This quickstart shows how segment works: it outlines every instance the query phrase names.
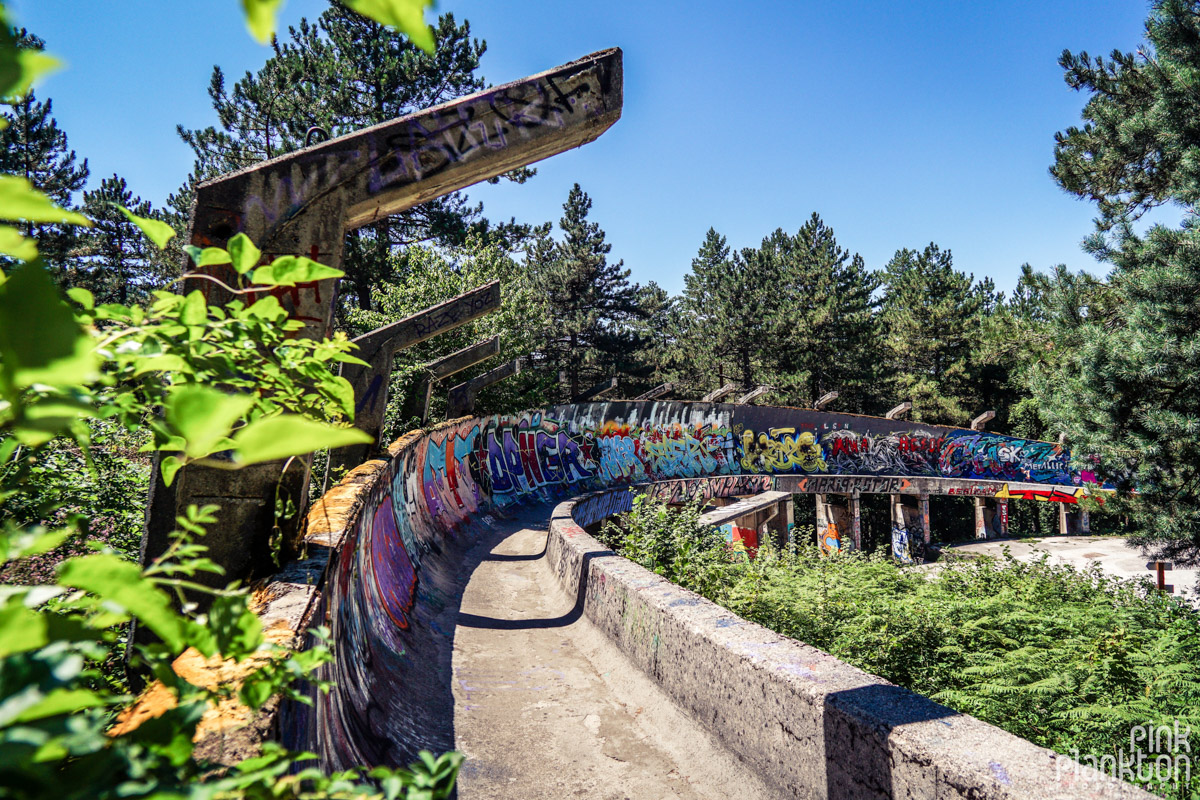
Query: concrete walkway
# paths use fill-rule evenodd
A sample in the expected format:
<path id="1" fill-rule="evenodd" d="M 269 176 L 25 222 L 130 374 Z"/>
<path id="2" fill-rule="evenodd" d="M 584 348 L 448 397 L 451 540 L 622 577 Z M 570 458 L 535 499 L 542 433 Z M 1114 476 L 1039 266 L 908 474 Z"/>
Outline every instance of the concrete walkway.
<path id="1" fill-rule="evenodd" d="M 455 637 L 453 661 L 456 747 L 467 756 L 460 779 L 460 799 L 507 798 L 518 800 L 581 797 L 597 800 L 734 797 L 751 800 L 773 796 L 749 769 L 681 711 L 602 634 L 575 610 L 575 601 L 562 592 L 544 557 L 549 507 L 535 507 L 522 512 L 479 546 L 485 549 L 463 595 Z"/>
<path id="2" fill-rule="evenodd" d="M 1140 577 L 1154 578 L 1154 573 L 1146 568 L 1147 559 L 1138 549 L 1128 546 L 1126 538 L 1119 537 L 1070 536 L 1056 536 L 1042 538 L 991 540 L 948 546 L 945 552 L 976 553 L 1001 556 L 1005 547 L 1019 560 L 1030 561 L 1046 552 L 1051 563 L 1068 565 L 1083 569 L 1093 563 L 1097 563 L 1105 573 L 1123 578 Z M 1185 598 L 1194 605 L 1200 605 L 1200 599 L 1194 591 L 1200 570 L 1194 569 L 1174 569 L 1166 573 L 1166 584 L 1174 584 L 1176 596 Z"/>

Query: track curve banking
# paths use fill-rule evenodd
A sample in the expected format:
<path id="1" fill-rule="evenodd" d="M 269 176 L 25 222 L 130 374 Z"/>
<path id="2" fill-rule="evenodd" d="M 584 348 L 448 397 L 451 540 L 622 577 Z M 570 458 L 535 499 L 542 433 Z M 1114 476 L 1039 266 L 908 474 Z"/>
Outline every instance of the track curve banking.
<path id="1" fill-rule="evenodd" d="M 479 751 L 464 773 L 463 796 L 563 796 L 559 789 L 611 786 L 618 796 L 711 796 L 731 793 L 807 797 L 1147 797 L 1131 787 L 1109 780 L 990 726 L 902 690 L 816 650 L 752 625 L 604 549 L 582 529 L 630 507 L 632 485 L 666 498 L 746 495 L 774 488 L 786 491 L 924 493 L 1072 492 L 1095 476 L 1072 471 L 1062 446 L 969 430 L 799 409 L 676 402 L 616 402 L 559 406 L 507 416 L 462 419 L 404 436 L 383 457 L 357 467 L 310 511 L 305 539 L 320 573 L 303 624 L 328 625 L 337 661 L 322 669 L 335 688 L 281 714 L 281 737 L 291 746 L 315 751 L 326 767 L 408 763 L 420 749 Z M 511 783 L 535 761 L 558 773 L 587 772 L 589 751 L 624 766 L 552 785 L 542 795 Z M 479 709 L 480 690 L 493 696 L 549 681 L 562 695 Z M 565 712 L 603 747 L 547 737 Z M 511 770 L 500 764 L 505 740 L 511 749 Z M 632 699 L 604 698 L 617 687 Z"/>

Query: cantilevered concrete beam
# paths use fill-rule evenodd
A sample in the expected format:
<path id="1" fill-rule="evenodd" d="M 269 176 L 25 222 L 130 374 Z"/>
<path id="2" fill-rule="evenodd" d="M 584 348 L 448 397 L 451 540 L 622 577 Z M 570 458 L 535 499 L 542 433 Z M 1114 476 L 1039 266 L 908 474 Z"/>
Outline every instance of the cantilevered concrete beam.
<path id="1" fill-rule="evenodd" d="M 970 424 L 970 430 L 983 431 L 986 423 L 995 417 L 995 410 L 987 410 L 972 420 Z"/>
<path id="2" fill-rule="evenodd" d="M 599 398 L 608 393 L 616 390 L 618 386 L 618 379 L 614 377 L 610 379 L 597 384 L 589 389 L 571 399 L 570 403 L 575 403 L 586 402 L 590 400 Z"/>
<path id="3" fill-rule="evenodd" d="M 560 67 L 320 143 L 199 184 L 188 239 L 193 246 L 225 246 L 234 235 L 245 232 L 263 252 L 264 263 L 282 255 L 307 256 L 333 268 L 341 268 L 345 233 L 454 191 L 593 141 L 621 117 L 623 98 L 621 50 L 600 51 Z M 306 500 L 310 457 L 293 461 L 286 475 L 281 461 L 233 472 L 192 465 L 181 470 L 170 488 L 154 473 L 142 551 L 144 564 L 164 553 L 176 518 L 189 504 L 215 503 L 221 508 L 206 540 L 210 556 L 226 570 L 223 576 L 200 574 L 196 580 L 218 586 L 269 568 L 272 562 L 267 544 L 273 527 L 282 528 L 285 547 L 293 542 Z M 287 287 L 265 287 L 242 298 L 250 302 L 268 294 L 276 297 L 292 319 L 304 322 L 303 337 L 320 338 L 329 335 L 336 298 L 336 279 L 324 279 Z M 362 426 L 377 436 L 391 348 L 389 333 L 368 333 L 370 349 L 359 355 L 373 365 L 360 383 L 355 405 L 372 406 L 369 391 L 376 376 L 383 376 L 374 408 Z M 237 276 L 225 265 L 201 269 L 208 277 L 185 280 L 183 292 L 199 289 L 211 305 L 232 299 L 230 291 L 209 277 L 234 287 Z M 289 497 L 299 513 L 288 519 L 275 518 L 279 496 Z"/>
<path id="4" fill-rule="evenodd" d="M 722 398 L 738 390 L 738 385 L 734 383 L 728 383 L 706 395 L 702 398 L 702 402 L 717 402 Z"/>
<path id="5" fill-rule="evenodd" d="M 814 409 L 818 410 L 822 410 L 839 397 L 839 393 L 835 391 L 832 391 L 825 394 L 819 399 L 818 399 L 814 405 Z"/>
<path id="6" fill-rule="evenodd" d="M 500 354 L 500 336 L 493 336 L 492 338 L 466 347 L 428 364 L 420 372 L 416 384 L 409 393 L 403 414 L 405 418 L 419 417 L 423 426 L 428 424 L 430 405 L 434 383 L 481 362 Z"/>
<path id="7" fill-rule="evenodd" d="M 738 405 L 746 404 L 768 393 L 775 391 L 775 387 L 767 385 L 760 385 L 760 386 L 736 399 L 733 404 Z"/>
<path id="8" fill-rule="evenodd" d="M 373 437 L 373 443 L 340 448 L 330 454 L 331 471 L 340 468 L 352 468 L 371 457 L 378 446 L 387 405 L 388 387 L 395 353 L 474 320 L 498 308 L 501 302 L 499 281 L 495 281 L 352 340 L 359 346 L 358 356 L 370 365 L 343 364 L 341 374 L 353 385 L 355 397 L 355 426 Z"/>
<path id="9" fill-rule="evenodd" d="M 453 419 L 472 414 L 478 392 L 484 388 L 520 372 L 522 363 L 521 359 L 515 359 L 482 375 L 454 387 L 449 391 L 447 419 Z"/>
<path id="10" fill-rule="evenodd" d="M 674 391 L 674 384 L 671 382 L 666 382 L 647 391 L 633 398 L 634 401 L 641 401 L 657 399 L 668 395 Z"/>
<path id="11" fill-rule="evenodd" d="M 908 401 L 905 401 L 894 407 L 885 414 L 885 419 L 897 419 L 906 414 L 912 409 L 912 403 Z"/>

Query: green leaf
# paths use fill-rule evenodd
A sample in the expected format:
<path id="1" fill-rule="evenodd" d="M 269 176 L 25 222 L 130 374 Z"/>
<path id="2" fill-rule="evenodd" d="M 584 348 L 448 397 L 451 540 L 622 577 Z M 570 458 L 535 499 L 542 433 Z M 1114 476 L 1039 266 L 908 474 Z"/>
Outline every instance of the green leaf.
<path id="1" fill-rule="evenodd" d="M 60 208 L 47 196 L 33 187 L 27 179 L 9 175 L 0 175 L 0 219 L 9 220 L 22 220 L 35 223 L 63 223 L 90 227 L 93 223 L 83 215 Z"/>
<path id="2" fill-rule="evenodd" d="M 78 711 L 84 709 L 104 706 L 117 702 L 116 698 L 108 697 L 87 689 L 75 689 L 59 688 L 47 694 L 37 703 L 21 711 L 11 722 L 16 723 L 27 722 Z"/>
<path id="3" fill-rule="evenodd" d="M 282 415 L 256 420 L 238 431 L 233 440 L 235 445 L 235 461 L 243 465 L 275 460 L 308 453 L 328 447 L 334 448 L 354 444 L 372 443 L 372 437 L 361 430 L 336 426 L 296 415 Z"/>
<path id="4" fill-rule="evenodd" d="M 166 643 L 174 653 L 183 650 L 185 622 L 171 607 L 168 596 L 150 581 L 142 576 L 138 566 L 115 555 L 102 554 L 69 559 L 60 565 L 58 576 L 60 584 L 90 592 L 104 600 L 120 606 L 143 623 Z"/>
<path id="5" fill-rule="evenodd" d="M 137 216 L 124 207 L 117 204 L 113 204 L 160 250 L 165 248 L 168 241 L 176 235 L 174 229 L 168 224 L 160 220 Z"/>
<path id="6" fill-rule="evenodd" d="M 59 60 L 41 51 L 26 48 L 16 49 L 10 33 L 0 45 L 0 97 L 7 98 L 26 95 L 35 80 L 51 72 L 61 68 L 62 64 Z"/>
<path id="7" fill-rule="evenodd" d="M 167 456 L 162 459 L 160 463 L 160 468 L 165 485 L 170 486 L 176 474 L 184 465 L 184 461 L 176 456 Z"/>
<path id="8" fill-rule="evenodd" d="M 183 249 L 191 258 L 197 268 L 231 263 L 231 257 L 226 250 L 216 247 L 207 247 L 202 249 L 193 245 L 185 245 Z"/>
<path id="9" fill-rule="evenodd" d="M 353 10 L 382 24 L 391 26 L 406 34 L 414 44 L 431 55 L 434 51 L 435 45 L 432 29 L 424 22 L 424 9 L 433 5 L 433 0 L 340 0 L 343 4 Z"/>
<path id="10" fill-rule="evenodd" d="M 166 419 L 173 429 L 186 440 L 185 454 L 189 457 L 194 458 L 208 455 L 224 439 L 229 436 L 232 428 L 254 405 L 254 399 L 249 396 L 231 395 L 210 387 L 193 385 L 182 387 L 171 392 L 166 403 Z"/>
<path id="11" fill-rule="evenodd" d="M 255 270 L 251 279 L 253 283 L 268 286 L 293 286 L 297 284 L 332 278 L 344 277 L 344 272 L 318 263 L 306 257 L 300 256 L 283 256 L 274 260 L 271 265 L 261 267 Z"/>
<path id="12" fill-rule="evenodd" d="M 62 299 L 52 278 L 39 262 L 31 262 L 14 269 L 0 288 L 0 357 L 12 383 L 19 388 L 39 382 L 55 386 L 86 383 L 94 375 L 96 361 L 92 352 L 91 341 L 84 333 L 70 308 Z"/>
<path id="13" fill-rule="evenodd" d="M 49 642 L 48 624 L 45 617 L 25 607 L 18 598 L 10 598 L 0 609 L 0 658 L 5 658 L 15 653 L 25 652 L 46 646 Z"/>
<path id="14" fill-rule="evenodd" d="M 6 536 L 0 534 L 0 557 L 4 561 L 36 555 L 48 552 L 60 546 L 75 531 L 71 526 L 51 531 L 33 530 L 21 530 Z"/>
<path id="15" fill-rule="evenodd" d="M 157 371 L 161 372 L 172 371 L 188 374 L 195 374 L 192 367 L 182 356 L 171 354 L 161 354 L 147 357 L 140 360 L 134 372 L 134 377 L 150 372 Z"/>
<path id="16" fill-rule="evenodd" d="M 252 36 L 261 44 L 269 44 L 276 29 L 276 19 L 279 11 L 283 4 L 283 0 L 242 0 L 247 26 Z"/>
<path id="17" fill-rule="evenodd" d="M 32 239 L 25 237 L 18 229 L 5 225 L 0 225 L 0 254 L 7 255 L 23 261 L 31 261 L 37 258 L 38 253 L 36 242 Z"/>
<path id="18" fill-rule="evenodd" d="M 234 270 L 240 275 L 244 275 L 257 265 L 261 257 L 262 253 L 244 233 L 239 233 L 229 240 L 227 247 Z"/>
<path id="19" fill-rule="evenodd" d="M 194 290 L 186 296 L 180 311 L 179 319 L 182 325 L 197 326 L 205 324 L 208 320 L 206 300 L 200 290 Z"/>
<path id="20" fill-rule="evenodd" d="M 336 398 L 342 410 L 346 416 L 352 418 L 354 414 L 354 392 L 353 387 L 348 380 L 340 376 L 333 376 L 327 385 L 328 392 Z"/>
<path id="21" fill-rule="evenodd" d="M 91 311 L 95 306 L 95 299 L 93 293 L 86 289 L 79 287 L 74 287 L 67 290 L 67 296 L 86 310 Z"/>

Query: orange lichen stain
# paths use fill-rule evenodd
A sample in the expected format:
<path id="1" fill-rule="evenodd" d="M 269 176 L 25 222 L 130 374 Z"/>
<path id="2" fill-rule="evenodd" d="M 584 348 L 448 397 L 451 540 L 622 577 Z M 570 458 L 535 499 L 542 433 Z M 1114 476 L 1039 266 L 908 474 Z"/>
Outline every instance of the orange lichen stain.
<path id="1" fill-rule="evenodd" d="M 206 711 L 198 725 L 193 741 L 198 741 L 208 734 L 247 724 L 255 712 L 238 701 L 235 694 L 245 677 L 259 668 L 265 661 L 279 653 L 268 651 L 254 654 L 239 662 L 216 655 L 207 659 L 194 648 L 188 648 L 172 662 L 172 670 L 181 678 L 194 685 L 213 690 L 226 686 L 234 695 L 221 700 Z M 149 720 L 159 717 L 177 706 L 177 699 L 174 693 L 159 681 L 155 681 L 143 691 L 135 703 L 120 713 L 114 726 L 109 729 L 109 735 L 115 737 L 132 732 Z M 294 640 L 295 634 L 285 620 L 280 620 L 263 631 L 264 640 L 285 647 Z"/>

